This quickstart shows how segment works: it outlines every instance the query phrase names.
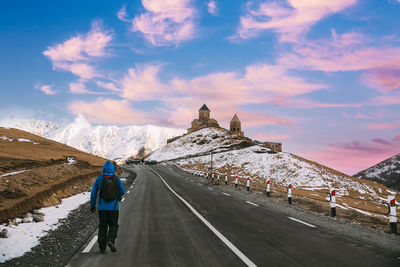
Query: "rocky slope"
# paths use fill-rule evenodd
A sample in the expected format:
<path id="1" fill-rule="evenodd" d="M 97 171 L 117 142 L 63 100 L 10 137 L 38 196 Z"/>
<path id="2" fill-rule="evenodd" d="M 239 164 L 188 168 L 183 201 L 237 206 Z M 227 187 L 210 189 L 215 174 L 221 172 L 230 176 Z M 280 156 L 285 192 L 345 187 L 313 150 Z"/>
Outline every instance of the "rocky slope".
<path id="1" fill-rule="evenodd" d="M 167 139 L 182 135 L 186 131 L 182 129 L 178 129 L 159 127 L 150 125 L 146 126 L 129 126 L 125 127 L 109 126 L 93 126 L 82 116 L 78 116 L 72 124 L 59 124 L 38 120 L 10 117 L 4 119 L 0 121 L 0 126 L 19 129 L 56 141 L 86 152 L 92 154 L 119 162 L 123 162 L 130 157 L 138 156 L 138 154 L 148 154 L 166 144 Z"/>
<path id="2" fill-rule="evenodd" d="M 355 177 L 367 179 L 381 183 L 388 187 L 393 189 L 400 190 L 400 153 L 383 161 L 373 166 L 354 175 Z"/>

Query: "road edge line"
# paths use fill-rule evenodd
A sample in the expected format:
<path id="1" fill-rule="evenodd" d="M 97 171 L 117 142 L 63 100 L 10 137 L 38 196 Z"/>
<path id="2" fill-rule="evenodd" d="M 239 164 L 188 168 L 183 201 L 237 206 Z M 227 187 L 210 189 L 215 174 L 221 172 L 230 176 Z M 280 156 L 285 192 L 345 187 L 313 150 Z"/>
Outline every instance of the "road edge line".
<path id="1" fill-rule="evenodd" d="M 96 234 L 93 238 L 85 248 L 82 252 L 82 253 L 86 253 L 90 252 L 90 251 L 94 245 L 97 240 L 97 236 L 98 237 Z"/>
<path id="2" fill-rule="evenodd" d="M 297 222 L 301 223 L 310 227 L 315 228 L 316 226 L 300 220 L 292 217 L 287 217 L 290 219 Z"/>
<path id="3" fill-rule="evenodd" d="M 259 207 L 259 205 L 249 201 L 246 201 L 246 203 L 247 203 L 254 206 Z"/>
<path id="4" fill-rule="evenodd" d="M 248 266 L 255 267 L 257 266 L 232 243 L 223 235 L 210 223 L 195 209 L 184 199 L 171 188 L 161 176 L 160 174 L 159 174 L 155 171 L 149 168 L 149 170 L 150 170 L 156 174 L 164 183 L 171 192 L 175 195 L 193 212 L 210 230 L 224 243 Z"/>

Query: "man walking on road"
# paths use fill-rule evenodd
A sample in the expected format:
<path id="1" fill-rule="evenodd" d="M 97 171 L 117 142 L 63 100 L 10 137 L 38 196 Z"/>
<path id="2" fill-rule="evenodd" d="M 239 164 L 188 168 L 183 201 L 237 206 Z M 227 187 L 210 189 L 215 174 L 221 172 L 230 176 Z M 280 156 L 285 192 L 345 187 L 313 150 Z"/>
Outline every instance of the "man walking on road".
<path id="1" fill-rule="evenodd" d="M 99 195 L 98 202 L 99 225 L 98 236 L 98 242 L 101 254 L 104 254 L 107 246 L 109 247 L 112 252 L 116 252 L 115 241 L 117 237 L 118 228 L 119 206 L 119 201 L 121 200 L 121 196 L 125 194 L 125 189 L 119 177 L 115 176 L 115 169 L 113 165 L 109 160 L 103 165 L 103 174 L 96 179 L 92 188 L 90 199 L 90 211 L 95 213 L 97 196 Z"/>

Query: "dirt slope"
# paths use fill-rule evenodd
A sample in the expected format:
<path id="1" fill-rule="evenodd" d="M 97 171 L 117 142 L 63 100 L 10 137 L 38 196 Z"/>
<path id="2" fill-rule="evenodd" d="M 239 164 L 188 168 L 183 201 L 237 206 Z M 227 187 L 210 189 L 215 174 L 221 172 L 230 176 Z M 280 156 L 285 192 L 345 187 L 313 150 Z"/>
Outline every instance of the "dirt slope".
<path id="1" fill-rule="evenodd" d="M 70 147 L 20 130 L 3 128 L 0 127 L 0 222 L 5 222 L 10 219 L 20 216 L 36 208 L 58 204 L 61 198 L 67 197 L 81 192 L 89 190 L 94 180 L 101 172 L 101 167 L 104 163 L 105 159 L 80 151 Z M 73 159 L 69 163 L 67 158 Z"/>

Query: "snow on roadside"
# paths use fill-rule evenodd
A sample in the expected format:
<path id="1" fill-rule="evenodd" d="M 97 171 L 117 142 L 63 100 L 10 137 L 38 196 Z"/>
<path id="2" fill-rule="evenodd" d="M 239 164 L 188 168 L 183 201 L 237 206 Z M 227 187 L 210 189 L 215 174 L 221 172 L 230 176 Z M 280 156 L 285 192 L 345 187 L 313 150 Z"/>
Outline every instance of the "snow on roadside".
<path id="1" fill-rule="evenodd" d="M 59 225 L 59 219 L 67 218 L 69 212 L 73 210 L 90 199 L 90 192 L 85 192 L 66 198 L 62 199 L 61 204 L 54 206 L 40 209 L 39 211 L 45 214 L 43 222 L 22 223 L 17 226 L 11 225 L 12 226 L 0 225 L 0 232 L 4 229 L 8 229 L 8 238 L 0 238 L 0 263 L 15 257 L 21 256 L 39 243 L 40 237 L 45 236 L 47 231 L 56 229 Z"/>
<path id="2" fill-rule="evenodd" d="M 13 172 L 0 175 L 0 178 L 3 177 L 9 176 L 21 173 L 23 173 L 28 171 L 32 171 L 30 170 L 20 170 L 22 171 L 17 171 Z"/>

